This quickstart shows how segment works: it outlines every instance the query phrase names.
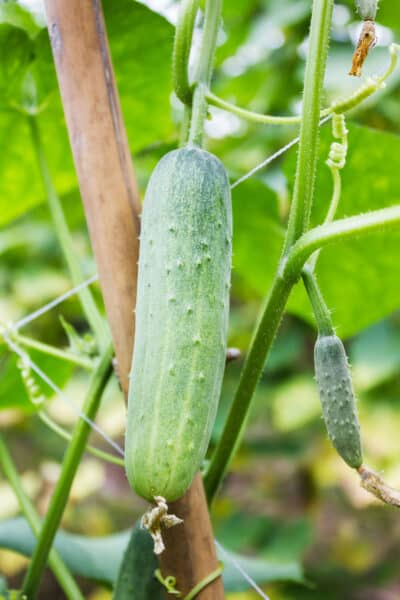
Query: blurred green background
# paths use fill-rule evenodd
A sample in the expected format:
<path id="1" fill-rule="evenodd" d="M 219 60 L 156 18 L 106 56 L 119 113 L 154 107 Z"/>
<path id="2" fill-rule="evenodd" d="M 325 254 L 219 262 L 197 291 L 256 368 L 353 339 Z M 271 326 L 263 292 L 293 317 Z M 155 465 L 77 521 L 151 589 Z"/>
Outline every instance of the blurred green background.
<path id="1" fill-rule="evenodd" d="M 304 583 L 278 581 L 264 586 L 272 600 L 310 599 L 391 600 L 400 597 L 400 524 L 396 510 L 381 506 L 359 487 L 358 477 L 337 458 L 326 437 L 313 376 L 313 345 L 317 334 L 305 294 L 299 284 L 290 298 L 289 307 L 257 392 L 244 442 L 215 505 L 213 515 L 216 537 L 228 549 L 292 568 L 298 575 L 304 569 Z M 37 115 L 51 172 L 74 236 L 75 247 L 87 277 L 96 270 L 87 234 L 40 2 L 0 1 L 0 318 L 3 323 L 15 321 L 72 287 L 49 216 L 25 115 Z M 400 388 L 399 235 L 384 234 L 323 250 L 317 272 L 339 334 L 344 338 L 352 365 L 367 464 L 380 471 L 391 484 L 400 487 Z M 171 93 L 171 51 L 178 4 L 171 1 L 103 0 L 103 4 L 125 121 L 141 194 L 158 159 L 178 142 L 181 107 Z M 220 96 L 243 107 L 272 114 L 299 113 L 311 0 L 235 0 L 225 3 L 212 90 Z M 234 190 L 234 258 L 229 344 L 246 351 L 260 306 L 272 278 L 280 252 L 293 182 L 296 152 L 295 148 Z M 400 202 L 398 163 L 400 152 L 400 67 L 382 90 L 349 115 L 349 156 L 343 174 L 343 195 L 338 213 L 341 217 Z M 37 419 L 12 355 L 0 338 L 0 424 L 29 493 L 44 514 L 66 444 Z M 107 535 L 130 527 L 146 506 L 128 488 L 123 469 L 86 455 L 78 474 L 63 522 L 64 530 L 92 536 Z M 207 148 L 219 156 L 228 169 L 232 182 L 297 135 L 297 127 L 250 125 L 218 109 L 210 109 Z M 352 2 L 336 2 L 323 103 L 352 93 L 361 83 L 347 76 L 359 26 Z M 22 333 L 62 348 L 69 345 L 60 315 L 84 335 L 88 328 L 75 297 L 25 327 Z M 389 0 L 382 0 L 378 20 L 379 45 L 367 60 L 364 77 L 384 72 L 389 60 L 386 46 L 399 39 L 400 5 Z M 78 403 L 82 398 L 89 378 L 85 372 L 32 351 L 30 356 Z M 113 438 L 123 444 L 125 407 L 115 379 L 110 383 L 97 423 Z M 322 128 L 313 222 L 321 222 L 331 195 L 331 179 L 325 162 L 332 137 L 329 124 Z M 228 365 L 221 402 L 212 441 L 215 445 L 241 369 L 241 361 Z M 0 572 L 17 586 L 27 561 L 15 552 L 0 549 Z M 67 428 L 75 422 L 75 414 L 45 386 L 40 387 L 48 399 L 46 408 L 55 420 Z M 0 477 L 0 522 L 18 515 L 17 504 L 6 481 Z M 106 588 L 81 580 L 87 598 L 99 600 L 111 597 Z M 63 598 L 50 573 L 42 589 L 43 598 Z M 228 595 L 231 600 L 252 600 L 257 594 L 242 590 Z M 94 435 L 93 444 L 105 447 L 100 437 Z"/>

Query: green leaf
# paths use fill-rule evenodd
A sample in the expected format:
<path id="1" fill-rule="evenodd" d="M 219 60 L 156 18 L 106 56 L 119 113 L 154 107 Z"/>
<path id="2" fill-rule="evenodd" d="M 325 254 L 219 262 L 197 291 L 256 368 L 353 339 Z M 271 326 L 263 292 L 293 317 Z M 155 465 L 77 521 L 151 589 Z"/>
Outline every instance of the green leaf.
<path id="1" fill-rule="evenodd" d="M 399 372 L 400 360 L 400 327 L 394 322 L 384 321 L 367 329 L 351 342 L 349 354 L 352 371 L 352 376 L 357 391 L 364 391 L 381 384 L 392 377 L 396 376 Z"/>
<path id="2" fill-rule="evenodd" d="M 238 564 L 244 572 L 252 578 L 257 584 L 262 585 L 277 581 L 289 581 L 299 583 L 306 583 L 301 568 L 298 562 L 287 562 L 277 563 L 263 559 L 247 557 L 223 550 L 224 552 L 218 551 L 219 557 L 225 565 L 223 576 L 225 590 L 229 592 L 237 592 L 242 591 L 251 587 L 245 581 L 241 572 L 235 567 L 234 563 Z"/>
<path id="3" fill-rule="evenodd" d="M 0 576 L 0 594 L 5 595 L 7 592 L 7 583 L 6 579 L 2 576 Z"/>
<path id="4" fill-rule="evenodd" d="M 0 159 L 0 227 L 44 201 L 44 192 L 25 114 L 39 114 L 39 121 L 45 153 L 57 192 L 61 196 L 77 188 L 77 183 L 47 31 L 43 29 L 33 40 L 21 29 L 6 24 L 0 26 L 0 47 L 6 50 L 0 53 L 0 94 L 2 99 L 0 109 L 0 145 L 5 149 Z M 173 28 L 166 20 L 142 5 L 132 0 L 121 0 L 116 4 L 110 0 L 105 0 L 104 9 L 110 45 L 122 107 L 131 149 L 135 151 L 155 142 L 167 140 L 174 137 L 174 127 L 170 115 L 171 69 L 170 65 L 173 36 Z"/>
<path id="5" fill-rule="evenodd" d="M 172 90 L 171 75 L 171 62 L 174 28 L 166 19 L 137 2 L 130 0 L 104 0 L 103 6 L 113 63 L 115 70 L 118 89 L 120 95 L 123 115 L 131 150 L 136 151 L 147 145 L 167 140 L 174 136 L 174 128 L 171 116 L 170 95 Z"/>
<path id="6" fill-rule="evenodd" d="M 129 529 L 120 533 L 105 537 L 91 538 L 59 531 L 56 537 L 55 546 L 66 564 L 74 574 L 113 586 L 117 578 L 119 567 L 124 550 L 128 544 L 131 533 Z M 31 556 L 36 540 L 28 524 L 24 518 L 16 518 L 0 522 L 0 546 L 27 556 Z"/>
<path id="7" fill-rule="evenodd" d="M 70 324 L 61 314 L 60 319 L 63 328 L 67 336 L 69 344 L 69 349 L 74 353 L 78 355 L 89 356 L 93 356 L 97 351 L 95 339 L 93 337 L 91 333 L 86 333 L 83 335 L 78 333 L 74 326 Z"/>
<path id="8" fill-rule="evenodd" d="M 0 355 L 0 411 L 13 408 L 17 408 L 29 413 L 34 412 L 34 408 L 31 403 L 20 375 L 17 365 L 18 357 L 10 353 L 2 346 L 2 351 Z"/>
<path id="9" fill-rule="evenodd" d="M 242 297 L 254 297 L 254 292 L 258 295 L 264 295 L 267 290 L 267 285 L 271 282 L 281 251 L 284 231 L 278 220 L 278 214 L 277 199 L 275 193 L 259 180 L 250 179 L 233 190 L 232 198 L 234 227 L 233 248 L 233 284 L 234 292 Z"/>
<path id="10" fill-rule="evenodd" d="M 333 245 L 323 250 L 317 266 L 318 279 L 327 303 L 333 313 L 333 320 L 339 334 L 345 338 L 355 334 L 388 315 L 398 308 L 398 284 L 400 277 L 400 265 L 397 257 L 400 240 L 400 233 L 383 233 L 346 243 Z M 384 132 L 349 124 L 349 150 L 346 165 L 342 172 L 343 192 L 337 214 L 338 218 L 398 204 L 400 200 L 400 181 L 397 175 L 397 157 L 400 152 L 400 137 Z M 331 176 L 325 162 L 332 139 L 329 128 L 324 128 L 321 138 L 320 161 L 317 179 L 313 224 L 322 223 L 332 192 Z M 313 318 L 305 295 L 299 284 L 289 303 L 289 310 L 313 323 Z"/>
<path id="11" fill-rule="evenodd" d="M 3 110 L 17 94 L 29 63 L 31 59 L 31 53 L 32 43 L 27 34 L 22 30 L 6 24 L 0 24 L 0 106 Z"/>
<path id="12" fill-rule="evenodd" d="M 0 410 L 16 408 L 28 413 L 37 411 L 37 407 L 32 404 L 22 379 L 20 371 L 17 365 L 19 357 L 13 353 L 10 353 L 4 346 L 0 346 L 1 351 L 0 358 Z M 62 388 L 70 377 L 73 371 L 73 366 L 69 363 L 58 358 L 40 353 L 35 350 L 29 350 L 28 354 L 34 363 L 38 365 L 40 369 L 50 376 L 51 380 L 58 386 Z M 47 398 L 51 398 L 54 394 L 53 390 L 32 370 L 31 375 L 39 389 L 39 395 L 43 394 Z"/>
<path id="13" fill-rule="evenodd" d="M 326 247 L 321 253 L 317 268 L 318 278 L 328 305 L 333 312 L 333 320 L 340 336 L 347 337 L 353 335 L 390 314 L 398 308 L 398 282 L 400 278 L 400 264 L 397 257 L 400 240 L 400 233 L 385 233 Z M 400 137 L 385 132 L 349 125 L 349 152 L 346 166 L 342 173 L 343 191 L 337 217 L 348 216 L 396 204 L 400 202 L 400 180 L 397 174 L 397 157 L 400 153 Z M 235 188 L 233 199 L 235 224 L 234 255 L 234 290 L 243 296 L 246 290 L 260 298 L 265 296 L 271 284 L 280 255 L 284 231 L 278 219 L 273 217 L 267 206 L 264 190 L 249 196 L 245 202 L 237 196 Z M 321 223 L 325 216 L 332 192 L 331 176 L 325 163 L 332 138 L 329 126 L 321 130 L 320 158 L 317 178 L 313 225 Z M 300 282 L 295 288 L 289 301 L 288 310 L 314 325 L 314 318 L 303 287 Z M 292 150 L 285 163 L 285 173 L 292 181 L 295 165 L 296 151 Z"/>
<path id="14" fill-rule="evenodd" d="M 132 534 L 131 529 L 113 535 L 95 538 L 91 538 L 59 531 L 55 540 L 55 547 L 59 552 L 65 563 L 74 574 L 112 586 L 117 580 L 123 554 L 128 544 Z M 218 550 L 218 558 L 225 563 L 223 578 L 226 591 L 238 591 L 248 589 L 249 585 L 231 561 L 237 562 L 259 585 L 274 581 L 292 581 L 300 583 L 304 582 L 301 568 L 297 562 L 293 562 L 282 564 L 266 560 L 246 557 L 223 550 Z M 35 544 L 35 539 L 25 519 L 21 517 L 0 522 L 0 547 L 15 551 L 26 556 L 31 556 Z M 146 543 L 147 563 L 153 564 L 152 546 Z M 136 566 L 145 564 L 146 557 L 143 552 L 143 556 L 135 556 Z"/>
<path id="15" fill-rule="evenodd" d="M 43 20 L 37 13 L 33 13 L 23 6 L 16 0 L 0 0 L 0 23 L 6 23 L 24 30 L 33 39 L 40 31 L 44 24 Z"/>

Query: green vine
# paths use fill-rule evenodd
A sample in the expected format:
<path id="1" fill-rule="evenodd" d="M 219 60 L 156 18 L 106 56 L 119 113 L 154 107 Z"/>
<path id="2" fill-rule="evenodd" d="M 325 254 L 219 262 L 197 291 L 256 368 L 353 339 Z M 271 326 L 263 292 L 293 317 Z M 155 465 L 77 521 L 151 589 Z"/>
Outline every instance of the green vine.
<path id="1" fill-rule="evenodd" d="M 209 87 L 211 79 L 219 25 L 221 16 L 222 4 L 222 0 L 207 0 L 206 3 L 204 26 L 199 57 L 195 74 L 195 86 L 192 105 L 192 116 L 189 137 L 189 142 L 196 145 L 202 146 L 204 129 L 204 124 L 207 114 L 207 107 L 206 92 Z"/>
<path id="2" fill-rule="evenodd" d="M 5 443 L 0 434 L 0 464 L 5 476 L 13 490 L 18 501 L 21 511 L 26 518 L 35 536 L 39 536 L 41 525 L 41 520 L 29 498 L 25 494 L 20 477 Z M 49 555 L 49 564 L 66 596 L 67 600 L 84 600 L 82 595 L 74 579 L 57 551 L 52 549 Z"/>
<path id="3" fill-rule="evenodd" d="M 69 362 L 86 370 L 92 371 L 94 366 L 94 361 L 86 357 L 67 350 L 61 350 L 51 345 L 39 342 L 29 337 L 22 335 L 11 329 L 9 332 L 9 336 L 17 343 L 22 346 L 33 349 L 46 355 L 52 356 Z"/>
<path id="4" fill-rule="evenodd" d="M 198 12 L 199 0 L 182 0 L 175 33 L 172 62 L 173 86 L 178 98 L 186 105 L 190 106 L 193 94 L 193 89 L 189 81 L 189 62 L 193 33 L 197 11 Z"/>
<path id="5" fill-rule="evenodd" d="M 67 502 L 72 484 L 86 446 L 91 429 L 89 424 L 86 420 L 80 419 L 75 428 L 63 460 L 60 476 L 54 490 L 40 533 L 32 558 L 31 562 L 23 583 L 23 592 L 29 600 L 33 600 L 36 596 L 49 554 Z M 90 420 L 94 419 L 98 410 L 105 385 L 112 372 L 112 365 L 111 361 L 113 352 L 113 345 L 109 343 L 91 377 L 89 387 L 82 411 Z"/>
<path id="6" fill-rule="evenodd" d="M 305 263 L 312 253 L 330 243 L 342 241 L 385 230 L 400 230 L 400 206 L 395 206 L 335 221 L 329 224 L 319 226 L 303 234 L 280 264 L 269 293 L 264 304 L 259 322 L 256 326 L 245 363 L 243 367 L 238 386 L 218 443 L 204 476 L 205 489 L 209 503 L 211 503 L 233 456 L 240 443 L 247 419 L 252 397 L 268 356 L 293 285 L 298 281 Z"/>
<path id="7" fill-rule="evenodd" d="M 390 63 L 386 71 L 380 76 L 369 77 L 356 91 L 346 98 L 340 98 L 332 102 L 330 106 L 320 111 L 320 120 L 335 113 L 339 114 L 347 112 L 355 108 L 370 97 L 379 90 L 384 89 L 386 80 L 391 76 L 397 65 L 400 46 L 397 44 L 391 44 L 389 48 L 390 59 Z M 283 116 L 267 115 L 251 111 L 237 106 L 220 98 L 209 90 L 206 91 L 206 100 L 212 105 L 222 109 L 248 121 L 260 124 L 284 125 L 301 124 L 302 116 Z"/>
<path id="8" fill-rule="evenodd" d="M 33 145 L 39 165 L 43 181 L 51 214 L 60 245 L 74 286 L 77 286 L 84 281 L 79 263 L 74 250 L 71 235 L 65 217 L 60 200 L 58 197 L 51 178 L 42 143 L 37 118 L 36 116 L 28 117 L 28 121 L 31 132 Z M 100 348 L 104 349 L 108 343 L 109 336 L 106 324 L 101 315 L 97 307 L 93 297 L 89 289 L 86 287 L 79 290 L 77 293 L 86 316 L 91 327 L 96 336 Z"/>
<path id="9" fill-rule="evenodd" d="M 284 254 L 287 254 L 294 242 L 309 228 L 309 224 L 314 191 L 314 185 L 317 163 L 321 98 L 325 72 L 328 48 L 329 35 L 333 5 L 333 0 L 314 0 L 305 77 L 299 147 L 297 161 L 293 197 L 284 247 Z"/>
<path id="10" fill-rule="evenodd" d="M 299 277 L 304 263 L 297 266 L 297 272 L 286 268 L 293 245 L 304 230 L 308 228 L 309 214 L 311 207 L 316 164 L 321 94 L 324 77 L 333 0 L 314 0 L 304 90 L 303 117 L 300 134 L 300 144 L 297 165 L 294 196 L 289 217 L 289 223 L 283 256 L 262 310 L 260 319 L 255 329 L 236 392 L 219 441 L 212 456 L 204 478 L 207 498 L 211 502 L 239 444 L 246 424 L 253 395 L 279 326 L 291 289 Z"/>

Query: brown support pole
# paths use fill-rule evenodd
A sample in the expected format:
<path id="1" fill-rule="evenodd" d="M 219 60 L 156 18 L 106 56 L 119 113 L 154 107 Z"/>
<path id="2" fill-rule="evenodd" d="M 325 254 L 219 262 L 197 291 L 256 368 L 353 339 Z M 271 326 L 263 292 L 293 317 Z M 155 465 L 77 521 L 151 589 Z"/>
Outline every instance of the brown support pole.
<path id="1" fill-rule="evenodd" d="M 51 42 L 69 135 L 91 239 L 100 277 L 100 281 L 117 356 L 122 387 L 127 394 L 134 330 L 133 310 L 136 295 L 139 219 L 140 205 L 110 57 L 100 0 L 45 0 Z M 177 580 L 177 588 L 186 594 L 200 581 L 217 568 L 217 563 L 212 531 L 201 479 L 198 475 L 187 494 L 172 506 L 173 511 L 184 519 L 184 523 L 165 532 L 166 549 L 162 557 L 162 568 L 164 575 L 174 575 Z M 196 600 L 224 600 L 222 581 L 218 578 L 197 595 Z"/>
<path id="2" fill-rule="evenodd" d="M 185 596 L 201 581 L 205 579 L 218 566 L 212 529 L 201 475 L 198 474 L 183 498 L 169 505 L 169 512 L 183 519 L 183 524 L 163 530 L 163 539 L 167 549 L 160 555 L 161 570 L 164 577 L 172 575 L 177 578 L 176 588 Z M 218 577 L 214 582 L 209 585 L 196 596 L 196 600 L 221 600 L 225 599 L 222 578 Z"/>
<path id="3" fill-rule="evenodd" d="M 135 303 L 137 272 L 140 203 L 120 107 L 102 15 L 101 3 L 97 0 L 46 0 L 45 4 L 48 21 L 48 26 L 68 130 L 92 244 L 94 249 L 104 300 L 116 350 L 122 387 L 127 393 L 134 328 L 133 308 Z"/>

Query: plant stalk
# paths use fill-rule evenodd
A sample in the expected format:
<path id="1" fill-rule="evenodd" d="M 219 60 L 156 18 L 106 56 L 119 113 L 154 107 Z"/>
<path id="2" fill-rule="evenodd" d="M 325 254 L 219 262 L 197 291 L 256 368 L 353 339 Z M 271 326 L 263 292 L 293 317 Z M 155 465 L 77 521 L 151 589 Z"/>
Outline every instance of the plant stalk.
<path id="1" fill-rule="evenodd" d="M 284 279 L 278 273 L 275 277 L 273 284 L 262 311 L 260 319 L 256 327 L 247 357 L 242 370 L 238 386 L 221 435 L 204 477 L 204 482 L 208 503 L 211 503 L 227 470 L 232 458 L 240 444 L 247 421 L 251 401 L 282 318 L 286 303 L 293 285 L 294 281 L 290 279 Z"/>
<path id="2" fill-rule="evenodd" d="M 35 117 L 28 117 L 28 121 L 31 132 L 33 145 L 37 158 L 52 218 L 62 251 L 65 260 L 74 286 L 78 285 L 84 281 L 80 266 L 75 253 L 71 236 L 61 203 L 53 184 L 42 144 L 37 118 Z M 95 335 L 100 348 L 104 350 L 108 342 L 109 338 L 107 327 L 98 309 L 90 290 L 85 287 L 78 291 L 78 296 L 87 319 Z"/>
<path id="3" fill-rule="evenodd" d="M 313 195 L 317 156 L 321 97 L 327 54 L 333 0 L 314 0 L 311 24 L 309 47 L 306 68 L 300 137 L 294 195 L 289 217 L 289 223 L 282 257 L 270 291 L 266 299 L 261 317 L 256 327 L 235 395 L 219 441 L 205 475 L 205 486 L 208 502 L 211 503 L 233 456 L 240 443 L 247 420 L 252 398 L 279 326 L 291 289 L 300 276 L 302 265 L 296 270 L 285 270 L 285 257 L 294 243 L 308 227 L 309 217 Z"/>
<path id="4" fill-rule="evenodd" d="M 300 137 L 295 179 L 293 197 L 284 247 L 284 255 L 288 254 L 291 247 L 302 234 L 308 230 L 312 205 L 317 164 L 321 99 L 327 57 L 330 27 L 333 5 L 333 0 L 313 0 L 313 7 L 308 52 L 305 76 Z"/>
<path id="5" fill-rule="evenodd" d="M 91 429 L 89 423 L 80 418 L 73 432 L 72 438 L 64 457 L 60 475 L 56 485 L 41 529 L 39 538 L 31 562 L 23 583 L 22 593 L 26 596 L 28 600 L 32 600 L 36 597 L 53 541 L 67 503 L 73 481 L 83 455 Z M 82 411 L 89 419 L 93 420 L 98 410 L 105 385 L 112 372 L 112 366 L 111 362 L 114 346 L 110 343 L 103 353 L 96 369 L 92 375 Z"/>
<path id="6" fill-rule="evenodd" d="M 326 304 L 318 284 L 315 273 L 312 269 L 305 266 L 302 272 L 302 277 L 306 291 L 312 306 L 316 321 L 319 334 L 325 336 L 333 336 L 335 333 L 330 314 L 330 312 Z"/>
<path id="7" fill-rule="evenodd" d="M 174 43 L 172 61 L 172 71 L 174 91 L 183 104 L 190 106 L 191 104 L 193 91 L 189 79 L 189 62 L 193 33 L 197 11 L 198 12 L 199 0 L 182 0 L 177 22 Z"/>
<path id="8" fill-rule="evenodd" d="M 400 205 L 372 211 L 362 214 L 336 220 L 334 222 L 316 227 L 306 233 L 296 242 L 287 258 L 284 268 L 284 275 L 288 274 L 291 278 L 298 276 L 305 262 L 313 252 L 325 246 L 334 242 L 340 242 L 359 237 L 361 235 L 370 234 L 385 231 L 392 231 L 400 229 Z"/>
<path id="9" fill-rule="evenodd" d="M 400 205 L 395 207 L 372 211 L 366 214 L 338 220 L 332 223 L 314 228 L 303 235 L 293 247 L 288 256 L 282 260 L 263 308 L 262 315 L 256 327 L 235 395 L 218 444 L 212 456 L 204 477 L 204 481 L 208 502 L 211 503 L 227 470 L 233 456 L 241 441 L 253 395 L 273 342 L 291 290 L 301 275 L 304 264 L 314 251 L 332 242 L 341 241 L 384 230 L 400 230 Z"/>
<path id="10" fill-rule="evenodd" d="M 5 443 L 0 435 L 0 464 L 7 479 L 15 494 L 22 512 L 26 518 L 35 536 L 38 537 L 41 526 L 41 520 L 30 500 L 26 495 L 23 489 L 21 479 L 15 466 Z M 69 570 L 56 550 L 52 549 L 49 555 L 49 564 L 66 596 L 67 600 L 85 600 Z"/>
<path id="11" fill-rule="evenodd" d="M 211 79 L 219 25 L 221 16 L 222 6 L 222 0 L 206 0 L 205 19 L 199 58 L 196 70 L 195 77 L 196 85 L 193 96 L 192 111 L 192 118 L 189 139 L 190 143 L 201 146 L 203 142 L 204 124 L 207 114 L 207 110 L 208 106 L 206 98 L 206 92 L 210 85 Z"/>
<path id="12" fill-rule="evenodd" d="M 92 371 L 94 367 L 94 362 L 90 359 L 71 352 L 54 347 L 51 345 L 39 342 L 29 337 L 20 334 L 13 330 L 10 335 L 19 344 L 28 348 L 31 348 L 47 355 L 67 361 L 87 370 Z"/>

